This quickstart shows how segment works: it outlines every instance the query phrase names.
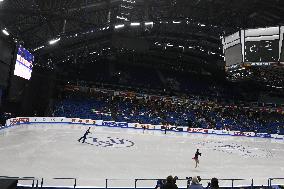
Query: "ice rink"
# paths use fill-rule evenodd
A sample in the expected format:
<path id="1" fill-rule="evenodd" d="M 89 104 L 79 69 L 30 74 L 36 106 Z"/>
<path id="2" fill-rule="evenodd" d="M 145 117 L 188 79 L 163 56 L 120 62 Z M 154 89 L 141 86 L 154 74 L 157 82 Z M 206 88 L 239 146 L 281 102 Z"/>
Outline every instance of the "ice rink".
<path id="1" fill-rule="evenodd" d="M 74 181 L 65 181 L 51 180 L 55 177 L 77 177 L 79 186 L 92 186 L 105 187 L 105 179 L 117 179 L 108 181 L 109 187 L 134 187 L 134 178 L 165 178 L 170 174 L 182 178 L 194 176 L 200 176 L 205 179 L 215 177 L 222 179 L 238 178 L 247 180 L 234 182 L 238 185 L 250 184 L 253 177 L 255 184 L 267 185 L 267 179 L 273 177 L 284 177 L 284 144 L 282 140 L 225 136 L 169 132 L 165 135 L 163 131 L 146 131 L 135 129 L 100 127 L 92 127 L 85 144 L 76 141 L 87 131 L 88 126 L 61 124 L 33 124 L 31 125 L 21 125 L 0 131 L 0 176 L 7 176 L 32 177 L 44 178 L 44 185 L 72 185 Z M 196 168 L 192 159 L 197 148 L 199 148 L 202 155 L 200 159 L 200 167 Z M 156 181 L 137 181 L 137 187 L 147 186 L 154 187 Z M 186 186 L 186 181 L 179 181 L 177 186 L 182 187 Z M 226 181 L 220 181 L 220 185 L 231 185 Z"/>

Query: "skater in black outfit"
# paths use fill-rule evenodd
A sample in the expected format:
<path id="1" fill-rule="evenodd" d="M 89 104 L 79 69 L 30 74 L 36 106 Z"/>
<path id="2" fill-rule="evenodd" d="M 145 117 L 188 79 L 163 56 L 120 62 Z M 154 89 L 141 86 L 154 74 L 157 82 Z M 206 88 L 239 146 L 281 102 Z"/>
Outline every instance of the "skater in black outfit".
<path id="1" fill-rule="evenodd" d="M 85 141 L 87 137 L 88 134 L 91 133 L 90 130 L 91 127 L 89 127 L 87 131 L 85 133 L 78 141 L 78 142 L 82 141 L 80 140 L 83 139 L 82 143 L 85 143 Z"/>
<path id="2" fill-rule="evenodd" d="M 146 129 L 146 126 L 144 125 L 142 126 L 143 130 L 143 135 Z"/>
<path id="3" fill-rule="evenodd" d="M 198 166 L 199 162 L 198 156 L 201 156 L 201 152 L 200 154 L 199 149 L 197 149 L 197 150 L 194 157 L 191 159 L 194 159 L 196 164 L 195 168 Z"/>

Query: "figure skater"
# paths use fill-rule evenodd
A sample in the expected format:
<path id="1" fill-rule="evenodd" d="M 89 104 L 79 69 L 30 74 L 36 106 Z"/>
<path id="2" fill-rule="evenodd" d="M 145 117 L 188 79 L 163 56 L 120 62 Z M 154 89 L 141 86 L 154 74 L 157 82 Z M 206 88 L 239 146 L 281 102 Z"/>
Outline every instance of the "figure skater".
<path id="1" fill-rule="evenodd" d="M 199 149 L 197 149 L 197 150 L 194 157 L 191 159 L 194 159 L 196 164 L 195 168 L 197 168 L 197 167 L 199 163 L 198 155 L 199 156 L 201 156 L 201 152 L 200 154 Z"/>
<path id="2" fill-rule="evenodd" d="M 164 134 L 167 134 L 168 124 L 165 124 L 164 128 L 165 126 Z"/>
<path id="3" fill-rule="evenodd" d="M 143 130 L 143 135 L 146 129 L 146 126 L 144 125 L 142 126 Z"/>
<path id="4" fill-rule="evenodd" d="M 88 134 L 91 133 L 90 130 L 91 127 L 89 127 L 87 131 L 85 133 L 78 141 L 78 142 L 82 141 L 80 140 L 83 139 L 82 143 L 85 143 L 85 141 L 87 137 Z"/>

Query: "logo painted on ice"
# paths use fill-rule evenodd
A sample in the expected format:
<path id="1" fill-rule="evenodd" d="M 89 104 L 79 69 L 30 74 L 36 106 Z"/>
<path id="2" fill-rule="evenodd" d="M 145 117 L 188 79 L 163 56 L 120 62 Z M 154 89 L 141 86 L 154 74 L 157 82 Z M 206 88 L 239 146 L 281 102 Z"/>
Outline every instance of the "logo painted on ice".
<path id="1" fill-rule="evenodd" d="M 263 148 L 263 146 L 259 147 L 253 147 L 241 144 L 231 142 L 215 141 L 204 141 L 200 142 L 194 143 L 200 146 L 202 146 L 212 150 L 224 153 L 231 154 L 235 154 L 239 155 L 243 157 L 250 157 L 265 158 L 269 158 L 273 157 L 273 153 L 269 150 L 271 149 Z"/>
<path id="2" fill-rule="evenodd" d="M 117 138 L 109 137 L 102 137 L 98 138 L 92 137 L 87 138 L 90 139 L 85 143 L 92 145 L 94 145 L 100 147 L 105 147 L 122 148 L 128 148 L 134 146 L 134 142 L 126 139 Z"/>

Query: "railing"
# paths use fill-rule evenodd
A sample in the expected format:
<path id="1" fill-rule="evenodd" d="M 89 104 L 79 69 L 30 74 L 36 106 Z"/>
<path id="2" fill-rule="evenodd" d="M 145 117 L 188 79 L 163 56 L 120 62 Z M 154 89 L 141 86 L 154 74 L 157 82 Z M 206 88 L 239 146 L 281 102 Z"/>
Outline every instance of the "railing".
<path id="1" fill-rule="evenodd" d="M 234 181 L 243 181 L 246 179 L 217 179 L 220 181 L 231 181 L 231 186 L 233 189 L 234 185 Z M 137 182 L 140 181 L 148 181 L 155 180 L 153 181 L 162 180 L 166 180 L 164 179 L 135 179 L 135 189 L 137 188 Z M 190 179 L 177 179 L 177 181 L 187 181 Z M 202 181 L 211 181 L 211 179 L 202 179 Z M 253 183 L 253 180 L 252 181 Z"/>
<path id="2" fill-rule="evenodd" d="M 0 176 L 0 180 L 10 180 L 25 181 L 30 181 L 28 180 L 32 181 L 31 188 L 35 188 L 38 189 L 39 179 L 38 179 L 34 177 L 12 177 L 4 176 Z"/>
<path id="3" fill-rule="evenodd" d="M 43 178 L 40 179 L 34 177 L 16 177 L 0 176 L 0 180 L 9 180 L 28 181 L 32 181 L 32 183 L 31 184 L 26 186 L 27 187 L 39 189 L 37 188 L 43 188 L 47 186 L 43 186 L 44 180 Z M 166 180 L 164 179 L 134 179 L 134 187 L 135 189 L 140 188 L 151 188 L 149 187 L 144 187 L 146 186 L 141 187 L 137 187 L 137 183 L 140 181 L 149 181 Z M 230 181 L 231 185 L 230 187 L 233 188 L 235 187 L 234 183 L 236 182 L 234 181 L 243 181 L 247 179 L 217 179 L 220 181 Z M 105 189 L 111 188 L 113 187 L 109 187 L 109 182 L 111 181 L 115 181 L 130 180 L 128 179 L 105 179 Z M 73 186 L 71 187 L 76 188 L 77 186 L 77 178 L 52 178 L 55 180 L 73 180 L 74 182 Z M 284 180 L 284 178 L 269 178 L 267 182 L 267 184 L 268 188 L 272 188 L 272 181 L 279 180 Z M 254 187 L 254 181 L 252 178 L 251 183 L 251 185 L 247 187 L 255 188 Z M 186 182 L 190 179 L 177 179 L 177 181 L 186 181 Z M 202 179 L 202 181 L 211 181 L 211 179 Z M 39 185 L 39 181 L 40 180 L 40 187 Z M 102 189 L 104 187 L 99 187 L 100 188 Z M 94 187 L 94 188 L 98 188 L 98 187 Z M 119 188 L 123 188 L 125 187 L 121 187 Z M 154 186 L 150 187 L 153 188 Z M 57 186 L 53 187 L 56 188 L 56 187 Z M 179 187 L 182 188 L 184 187 Z"/>
<path id="4" fill-rule="evenodd" d="M 111 178 L 113 179 L 105 179 L 105 189 L 112 188 L 129 188 L 129 183 L 130 183 L 134 180 L 130 179 L 117 179 Z M 116 185 L 115 187 L 109 187 L 112 181 L 115 181 Z M 118 186 L 121 184 L 127 184 L 123 186 Z M 125 186 L 128 185 L 128 187 Z M 134 186 L 130 187 L 133 188 L 133 187 Z"/>
<path id="5" fill-rule="evenodd" d="M 73 185 L 75 189 L 77 184 L 77 179 L 75 178 L 52 178 L 55 180 L 74 180 L 74 185 Z M 43 179 L 42 177 L 41 188 L 43 185 Z"/>
<path id="6" fill-rule="evenodd" d="M 272 181 L 275 180 L 284 180 L 284 178 L 269 178 L 268 181 L 268 187 L 272 188 Z"/>

